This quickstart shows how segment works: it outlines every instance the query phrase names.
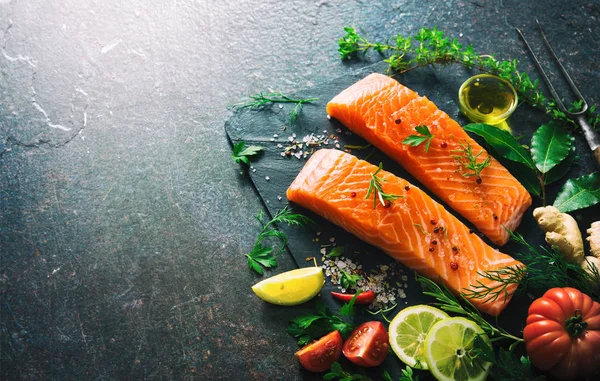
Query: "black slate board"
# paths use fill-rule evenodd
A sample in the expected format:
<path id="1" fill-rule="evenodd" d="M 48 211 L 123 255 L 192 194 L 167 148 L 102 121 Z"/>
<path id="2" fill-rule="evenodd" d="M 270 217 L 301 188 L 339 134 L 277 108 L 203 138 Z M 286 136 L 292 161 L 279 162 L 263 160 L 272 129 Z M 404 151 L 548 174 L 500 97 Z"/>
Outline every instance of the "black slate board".
<path id="1" fill-rule="evenodd" d="M 275 105 L 258 110 L 242 110 L 235 113 L 225 124 L 226 133 L 232 145 L 242 139 L 249 145 L 259 145 L 265 148 L 264 152 L 255 160 L 247 173 L 264 205 L 271 216 L 288 204 L 285 194 L 286 190 L 307 160 L 293 157 L 282 157 L 278 144 L 287 145 L 289 137 L 295 134 L 297 142 L 310 133 L 334 135 L 342 148 L 346 145 L 365 146 L 367 142 L 350 132 L 336 120 L 328 120 L 325 107 L 328 101 L 341 91 L 372 72 L 385 72 L 386 65 L 379 63 L 312 88 L 299 91 L 293 96 L 302 97 L 318 97 L 318 101 L 305 105 L 297 121 L 291 126 L 288 122 L 289 106 Z M 314 230 L 282 227 L 289 237 L 288 250 L 300 268 L 312 265 L 306 258 L 315 257 L 321 262 L 320 248 L 322 244 L 329 244 L 329 238 L 334 236 L 336 244 L 346 247 L 346 256 L 361 263 L 367 271 L 379 264 L 392 264 L 392 260 L 380 251 L 318 216 L 292 203 L 293 209 L 309 216 L 317 222 L 320 236 Z M 397 79 L 405 85 L 432 100 L 437 106 L 463 125 L 469 122 L 459 111 L 457 93 L 461 83 L 473 74 L 462 69 L 450 68 L 428 69 L 403 74 Z M 521 335 L 528 307 L 534 295 L 516 295 L 498 320 L 499 324 L 513 334 Z M 353 154 L 374 164 L 383 163 L 385 169 L 420 187 L 449 210 L 452 210 L 396 163 L 375 149 L 351 150 Z M 515 135 L 529 137 L 538 126 L 547 120 L 542 114 L 525 106 L 518 108 L 509 121 Z M 400 300 L 397 308 L 388 315 L 392 317 L 405 306 L 431 302 L 431 298 L 424 296 L 410 269 L 404 268 L 404 275 L 408 275 L 406 298 Z M 535 196 L 534 201 L 518 230 L 532 245 L 544 245 L 543 234 L 531 216 L 531 210 L 541 204 Z M 570 176 L 574 177 L 592 172 L 594 167 L 585 142 L 581 136 L 576 136 L 577 151 L 582 157 L 578 166 L 574 166 Z M 600 216 L 600 205 L 574 213 L 583 231 Z M 383 365 L 396 379 L 404 365 L 395 356 L 389 356 Z M 335 310 L 340 306 L 328 296 L 330 291 L 339 289 L 327 281 L 320 295 L 320 300 Z M 511 254 L 522 249 L 510 241 L 500 251 Z M 562 182 L 548 188 L 548 199 L 553 200 Z M 378 318 L 366 313 L 357 320 L 371 320 Z M 418 372 L 422 380 L 432 379 L 428 372 Z M 466 226 L 473 227 L 469 222 L 454 213 Z M 331 142 L 326 148 L 335 148 Z M 497 247 L 485 239 L 493 247 Z"/>

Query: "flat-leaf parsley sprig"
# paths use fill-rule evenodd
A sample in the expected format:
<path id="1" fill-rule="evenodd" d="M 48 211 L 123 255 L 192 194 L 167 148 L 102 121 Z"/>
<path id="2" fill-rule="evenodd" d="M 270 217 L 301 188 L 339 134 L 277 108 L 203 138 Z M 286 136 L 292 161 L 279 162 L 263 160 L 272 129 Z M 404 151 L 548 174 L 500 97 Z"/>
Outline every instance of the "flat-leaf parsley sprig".
<path id="1" fill-rule="evenodd" d="M 383 190 L 382 183 L 386 181 L 377 175 L 382 169 L 382 164 L 380 161 L 378 168 L 371 176 L 368 190 L 365 199 L 368 199 L 373 193 L 373 208 L 375 209 L 377 205 L 377 201 L 379 200 L 381 204 L 385 207 L 397 199 L 403 197 L 399 195 L 385 193 Z"/>
<path id="2" fill-rule="evenodd" d="M 415 127 L 416 132 L 420 135 L 410 135 L 403 140 L 402 143 L 415 147 L 421 145 L 419 144 L 425 143 L 425 152 L 427 153 L 432 140 L 433 140 L 434 136 L 430 131 L 428 127 L 424 125 L 420 125 Z"/>
<path id="3" fill-rule="evenodd" d="M 259 274 L 263 275 L 263 267 L 268 268 L 275 267 L 277 263 L 275 256 L 277 253 L 281 252 L 287 243 L 287 234 L 277 229 L 277 224 L 281 223 L 293 226 L 303 226 L 315 224 L 313 220 L 306 216 L 294 212 L 287 206 L 277 212 L 273 218 L 265 224 L 265 212 L 262 210 L 254 217 L 258 220 L 262 227 L 261 231 L 258 236 L 251 252 L 246 254 L 248 262 L 248 267 Z M 267 238 L 277 238 L 281 241 L 281 245 L 276 251 L 271 247 L 263 245 L 263 240 Z"/>
<path id="4" fill-rule="evenodd" d="M 233 150 L 233 154 L 231 157 L 235 162 L 239 164 L 243 163 L 249 166 L 250 162 L 249 158 L 257 155 L 265 149 L 260 146 L 250 146 L 246 147 L 246 141 L 241 140 L 234 144 Z"/>
<path id="5" fill-rule="evenodd" d="M 354 325 L 348 322 L 345 318 L 349 318 L 355 315 L 355 311 L 354 304 L 359 293 L 356 293 L 351 300 L 344 304 L 340 309 L 338 314 L 334 313 L 321 302 L 317 300 L 316 307 L 316 314 L 305 314 L 293 319 L 287 329 L 287 333 L 298 340 L 298 345 L 302 346 L 327 334 L 335 330 L 339 331 L 341 335 L 345 338 L 353 331 Z"/>
<path id="6" fill-rule="evenodd" d="M 258 109 L 270 104 L 294 103 L 295 107 L 288 113 L 290 124 L 293 124 L 298 118 L 304 104 L 316 101 L 319 99 L 317 98 L 293 98 L 282 93 L 278 92 L 274 92 L 264 93 L 260 92 L 259 94 L 249 96 L 248 100 L 229 106 L 229 108 L 235 110 L 248 108 L 251 109 Z"/>

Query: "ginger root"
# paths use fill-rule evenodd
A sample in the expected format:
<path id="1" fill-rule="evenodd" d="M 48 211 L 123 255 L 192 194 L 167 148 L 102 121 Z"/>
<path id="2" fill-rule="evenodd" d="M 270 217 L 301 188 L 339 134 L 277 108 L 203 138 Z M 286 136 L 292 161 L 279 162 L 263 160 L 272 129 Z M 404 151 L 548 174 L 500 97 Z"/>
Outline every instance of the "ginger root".
<path id="1" fill-rule="evenodd" d="M 592 223 L 590 229 L 587 229 L 588 237 L 586 238 L 590 245 L 590 254 L 595 257 L 600 259 L 600 221 L 595 221 L 597 222 Z"/>
<path id="2" fill-rule="evenodd" d="M 556 208 L 552 206 L 538 207 L 533 211 L 533 215 L 541 229 L 546 232 L 545 239 L 548 244 L 556 248 L 569 262 L 579 265 L 589 274 L 593 277 L 597 276 L 596 273 L 600 273 L 600 221 L 593 223 L 591 228 L 587 231 L 590 236 L 587 239 L 592 247 L 591 252 L 592 256 L 585 256 L 582 236 L 576 221 L 573 217 L 566 213 L 562 213 Z"/>
<path id="3" fill-rule="evenodd" d="M 541 229 L 546 232 L 545 239 L 550 246 L 555 246 L 565 257 L 569 262 L 580 265 L 584 258 L 583 240 L 579 228 L 575 219 L 568 214 L 562 213 L 556 208 L 552 206 L 534 208 L 533 215 Z"/>

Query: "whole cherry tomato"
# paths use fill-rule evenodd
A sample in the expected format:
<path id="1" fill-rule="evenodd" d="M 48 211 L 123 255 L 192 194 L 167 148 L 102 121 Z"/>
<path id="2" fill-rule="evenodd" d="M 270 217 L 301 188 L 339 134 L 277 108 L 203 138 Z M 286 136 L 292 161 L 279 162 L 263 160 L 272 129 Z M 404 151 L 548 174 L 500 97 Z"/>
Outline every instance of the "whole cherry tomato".
<path id="1" fill-rule="evenodd" d="M 594 301 L 587 295 L 574 288 L 551 288 L 542 297 L 534 301 L 529 308 L 527 321 L 523 332 L 526 348 L 532 363 L 538 368 L 547 372 L 562 380 L 571 380 L 580 376 L 589 376 L 600 372 L 600 304 Z"/>
<path id="2" fill-rule="evenodd" d="M 380 365 L 385 359 L 388 353 L 389 344 L 388 339 L 388 335 L 384 326 L 380 321 L 371 321 L 359 325 L 350 335 L 344 344 L 343 349 L 343 353 L 348 360 L 360 366 L 371 367 Z"/>
<path id="3" fill-rule="evenodd" d="M 342 345 L 343 341 L 340 334 L 337 330 L 328 334 L 320 339 L 305 346 L 295 354 L 302 366 L 306 369 L 313 372 L 322 372 L 330 368 L 332 364 L 340 358 L 342 351 Z"/>

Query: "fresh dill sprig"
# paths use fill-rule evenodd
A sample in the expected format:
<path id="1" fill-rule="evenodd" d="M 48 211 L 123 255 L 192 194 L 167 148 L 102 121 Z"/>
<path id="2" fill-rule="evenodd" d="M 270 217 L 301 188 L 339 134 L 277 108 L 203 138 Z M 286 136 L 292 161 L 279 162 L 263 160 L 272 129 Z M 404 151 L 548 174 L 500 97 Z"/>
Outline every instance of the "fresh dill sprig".
<path id="1" fill-rule="evenodd" d="M 464 296 L 460 295 L 460 300 L 444 285 L 439 285 L 430 279 L 416 274 L 416 278 L 423 288 L 423 294 L 431 296 L 437 300 L 434 305 L 447 312 L 465 317 L 475 322 L 491 337 L 491 341 L 496 341 L 502 339 L 512 340 L 511 348 L 524 340 L 511 334 L 502 328 L 496 327 L 486 320 L 482 315 Z"/>
<path id="2" fill-rule="evenodd" d="M 541 246 L 537 249 L 528 243 L 520 233 L 510 232 L 511 239 L 525 247 L 527 251 L 514 253 L 514 257 L 525 263 L 527 266 L 505 267 L 497 270 L 483 272 L 479 275 L 494 282 L 491 286 L 478 281 L 463 292 L 463 296 L 488 301 L 492 301 L 506 292 L 507 287 L 514 284 L 518 284 L 517 292 L 524 293 L 544 292 L 552 287 L 571 287 L 579 289 L 595 300 L 600 301 L 600 292 L 596 286 L 600 281 L 600 275 L 594 266 L 590 266 L 590 273 L 580 266 L 569 262 L 564 256 L 553 248 L 549 249 Z"/>
<path id="3" fill-rule="evenodd" d="M 368 199 L 373 193 L 373 208 L 376 209 L 378 199 L 384 207 L 394 201 L 403 196 L 393 194 L 389 194 L 384 192 L 382 186 L 382 182 L 386 181 L 377 175 L 382 169 L 382 164 L 380 161 L 378 168 L 371 176 L 368 190 L 365 199 Z"/>
<path id="4" fill-rule="evenodd" d="M 301 98 L 299 99 L 291 97 L 279 92 L 274 92 L 264 93 L 260 92 L 259 94 L 249 96 L 248 100 L 229 106 L 230 109 L 238 110 L 247 108 L 252 109 L 258 109 L 270 104 L 280 103 L 294 103 L 295 107 L 288 113 L 290 124 L 293 124 L 298 118 L 304 104 L 316 101 L 319 99 L 317 98 Z"/>
<path id="5" fill-rule="evenodd" d="M 527 270 L 526 266 L 507 266 L 496 270 L 477 272 L 480 276 L 491 281 L 491 284 L 486 284 L 478 279 L 475 284 L 470 285 L 470 288 L 463 291 L 462 295 L 467 298 L 472 299 L 478 299 L 485 303 L 491 303 L 495 301 L 501 296 L 506 301 L 510 295 L 508 287 L 512 285 L 520 285 L 527 275 Z"/>
<path id="6" fill-rule="evenodd" d="M 413 146 L 418 146 L 425 142 L 425 152 L 427 153 L 432 140 L 433 140 L 434 136 L 430 131 L 428 127 L 424 125 L 420 125 L 415 127 L 416 132 L 420 135 L 410 135 L 403 140 L 402 143 Z"/>
<path id="7" fill-rule="evenodd" d="M 452 39 L 446 36 L 444 32 L 435 27 L 433 29 L 421 28 L 415 36 L 405 37 L 399 34 L 390 42 L 371 42 L 366 38 L 358 34 L 354 27 L 344 27 L 346 35 L 338 40 L 338 51 L 342 59 L 350 58 L 359 53 L 365 54 L 371 49 L 387 57 L 384 61 L 388 63 L 388 70 L 401 74 L 417 68 L 434 65 L 459 64 L 469 69 L 475 68 L 483 72 L 494 74 L 509 81 L 516 89 L 519 100 L 541 109 L 553 119 L 563 121 L 577 127 L 578 123 L 562 112 L 553 100 L 546 97 L 540 88 L 539 80 L 532 80 L 528 73 L 517 70 L 518 60 L 498 60 L 494 56 L 477 52 L 472 45 L 463 46 L 456 38 Z M 600 115 L 597 111 L 596 105 L 592 105 L 589 110 L 588 121 L 595 129 L 600 130 Z M 577 104 L 573 103 L 572 108 L 576 108 Z"/>
<path id="8" fill-rule="evenodd" d="M 287 205 L 282 209 L 269 221 L 265 223 L 265 212 L 262 210 L 255 216 L 262 228 L 250 253 L 245 254 L 248 261 L 248 267 L 252 270 L 261 275 L 263 274 L 263 267 L 268 268 L 275 267 L 277 263 L 275 255 L 283 250 L 287 242 L 287 234 L 277 229 L 277 224 L 281 223 L 293 226 L 305 226 L 311 224 L 315 224 L 313 220 L 301 214 L 295 213 L 291 211 Z M 278 238 L 281 242 L 281 246 L 275 251 L 272 247 L 264 246 L 262 243 L 265 238 Z"/>
<path id="9" fill-rule="evenodd" d="M 231 157 L 235 162 L 239 164 L 244 163 L 249 166 L 250 162 L 249 157 L 257 155 L 265 149 L 260 146 L 250 146 L 246 147 L 246 142 L 242 140 L 234 144 L 233 150 L 233 154 Z"/>
<path id="10" fill-rule="evenodd" d="M 480 172 L 491 164 L 491 158 L 489 154 L 483 161 L 478 163 L 477 159 L 485 151 L 481 150 L 476 154 L 473 154 L 472 147 L 468 142 L 464 143 L 459 140 L 459 144 L 463 148 L 459 150 L 454 150 L 453 152 L 461 153 L 461 155 L 457 155 L 451 156 L 466 170 L 460 173 L 465 177 L 476 176 L 478 184 L 481 181 Z"/>

